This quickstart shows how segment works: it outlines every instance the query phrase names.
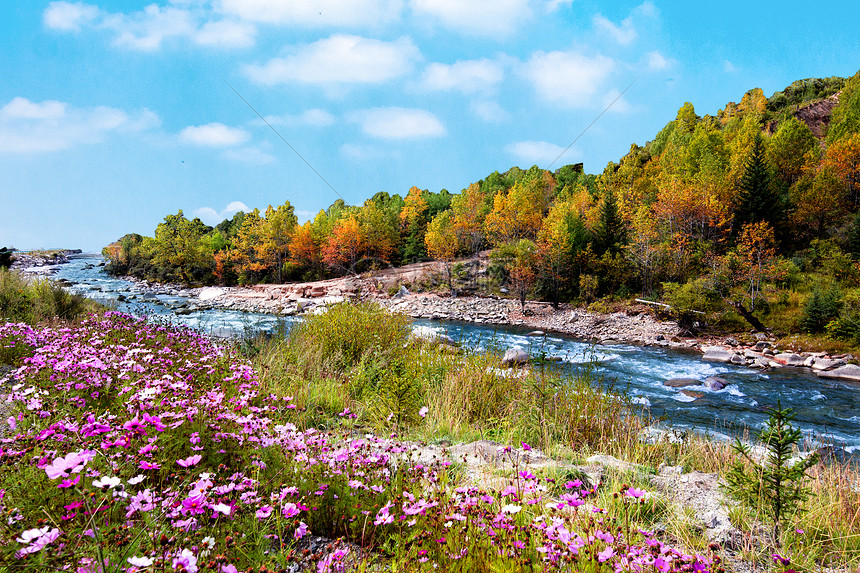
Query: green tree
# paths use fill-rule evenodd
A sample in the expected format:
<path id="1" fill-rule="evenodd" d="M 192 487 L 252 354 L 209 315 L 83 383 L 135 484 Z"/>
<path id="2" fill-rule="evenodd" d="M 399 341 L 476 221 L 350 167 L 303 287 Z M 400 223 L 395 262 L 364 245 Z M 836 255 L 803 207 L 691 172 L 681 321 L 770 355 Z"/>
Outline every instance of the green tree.
<path id="1" fill-rule="evenodd" d="M 745 163 L 743 174 L 738 184 L 738 205 L 734 215 L 734 228 L 737 235 L 744 225 L 764 221 L 773 226 L 782 218 L 783 207 L 779 194 L 773 182 L 773 175 L 767 157 L 767 151 L 762 136 L 758 133 L 754 141 L 752 149 Z"/>
<path id="2" fill-rule="evenodd" d="M 839 103 L 833 110 L 825 141 L 830 145 L 850 135 L 860 133 L 860 70 L 855 75 L 847 80 L 839 96 Z"/>
<path id="3" fill-rule="evenodd" d="M 819 148 L 817 140 L 807 125 L 791 115 L 787 120 L 780 122 L 778 129 L 771 139 L 768 148 L 768 156 L 771 164 L 781 179 L 788 185 L 795 183 L 803 174 L 808 165 L 816 162 Z"/>
<path id="4" fill-rule="evenodd" d="M 778 401 L 777 407 L 773 409 L 764 429 L 756 434 L 759 442 L 765 447 L 767 453 L 763 465 L 753 458 L 749 447 L 737 438 L 733 448 L 745 458 L 751 469 L 739 461 L 734 464 L 726 477 L 728 493 L 755 510 L 763 505 L 773 523 L 773 537 L 775 544 L 779 546 L 783 523 L 789 515 L 801 511 L 801 505 L 808 498 L 809 492 L 804 486 L 807 470 L 818 462 L 818 455 L 814 454 L 790 464 L 796 446 L 802 440 L 802 432 L 790 424 L 795 415 L 790 408 L 783 409 Z"/>
<path id="5" fill-rule="evenodd" d="M 619 253 L 627 242 L 627 228 L 620 211 L 614 192 L 610 189 L 605 192 L 596 226 L 593 231 L 593 243 L 595 253 L 600 256 L 607 252 L 614 255 Z"/>

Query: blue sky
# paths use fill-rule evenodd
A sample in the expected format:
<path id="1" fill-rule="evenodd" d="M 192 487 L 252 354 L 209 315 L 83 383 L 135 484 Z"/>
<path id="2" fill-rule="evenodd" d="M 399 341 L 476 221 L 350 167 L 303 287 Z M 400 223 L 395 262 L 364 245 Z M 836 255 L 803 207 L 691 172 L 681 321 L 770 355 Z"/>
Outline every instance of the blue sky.
<path id="1" fill-rule="evenodd" d="M 609 103 L 634 83 L 552 168 L 583 161 L 587 172 L 597 173 L 627 152 L 631 143 L 645 144 L 690 100 L 700 115 L 714 112 L 752 87 L 761 87 L 768 96 L 799 78 L 853 75 L 860 67 L 860 5 L 855 0 L 829 3 L 823 11 L 806 2 L 725 2 L 546 0 L 197 0 L 53 2 L 0 2 L 0 246 L 80 248 L 94 252 L 129 231 L 150 235 L 165 215 L 179 210 L 213 224 L 237 210 L 290 202 L 304 221 L 341 196 L 356 205 L 380 190 L 404 195 L 411 186 L 455 192 L 497 170 L 535 165 L 546 168 Z M 331 189 L 230 89 L 233 85 L 331 185 Z"/>

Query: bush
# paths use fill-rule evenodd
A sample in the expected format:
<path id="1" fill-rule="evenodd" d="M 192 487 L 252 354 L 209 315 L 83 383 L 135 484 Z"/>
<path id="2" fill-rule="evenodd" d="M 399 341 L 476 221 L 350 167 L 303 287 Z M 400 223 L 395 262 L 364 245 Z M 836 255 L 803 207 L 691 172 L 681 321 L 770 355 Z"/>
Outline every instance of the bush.
<path id="1" fill-rule="evenodd" d="M 96 303 L 89 301 L 81 295 L 68 292 L 58 284 L 46 279 L 27 280 L 18 273 L 0 267 L 0 318 L 21 322 L 33 323 L 56 318 L 67 320 L 72 320 L 89 311 L 95 309 Z"/>
<path id="2" fill-rule="evenodd" d="M 832 288 L 826 291 L 815 290 L 804 307 L 802 316 L 800 322 L 800 327 L 805 331 L 812 333 L 816 333 L 823 332 L 828 323 L 837 318 L 841 311 L 843 304 L 840 293 L 837 289 Z"/>
<path id="3" fill-rule="evenodd" d="M 359 364 L 368 354 L 383 355 L 403 346 L 406 342 L 411 331 L 409 318 L 403 315 L 390 313 L 375 303 L 343 303 L 329 307 L 326 313 L 309 316 L 295 328 L 290 339 L 305 355 L 305 359 L 318 361 L 342 370 L 348 370 Z"/>

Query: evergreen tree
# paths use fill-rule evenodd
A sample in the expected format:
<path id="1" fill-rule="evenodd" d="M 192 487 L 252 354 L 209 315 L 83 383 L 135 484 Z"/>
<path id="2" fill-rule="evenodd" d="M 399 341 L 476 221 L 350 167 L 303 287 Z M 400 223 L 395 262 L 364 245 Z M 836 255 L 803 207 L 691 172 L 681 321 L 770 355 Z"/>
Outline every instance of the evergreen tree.
<path id="1" fill-rule="evenodd" d="M 756 134 L 753 147 L 744 165 L 744 171 L 738 184 L 739 190 L 738 205 L 734 215 L 734 231 L 736 236 L 744 224 L 757 223 L 763 221 L 768 222 L 774 228 L 781 217 L 782 207 L 780 197 L 773 180 L 773 175 L 767 157 L 764 142 L 760 134 Z"/>
<path id="2" fill-rule="evenodd" d="M 616 254 L 620 252 L 622 247 L 627 241 L 627 229 L 620 212 L 614 192 L 610 189 L 606 191 L 599 215 L 597 225 L 594 231 L 594 238 L 593 242 L 596 254 L 601 255 L 605 253 Z"/>

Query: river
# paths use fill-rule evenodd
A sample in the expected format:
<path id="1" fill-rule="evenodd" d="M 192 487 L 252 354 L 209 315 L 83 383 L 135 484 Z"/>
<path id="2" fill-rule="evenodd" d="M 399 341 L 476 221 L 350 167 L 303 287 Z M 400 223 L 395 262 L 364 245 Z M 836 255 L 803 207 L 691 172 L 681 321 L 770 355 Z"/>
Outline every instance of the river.
<path id="1" fill-rule="evenodd" d="M 746 428 L 760 429 L 768 417 L 767 408 L 781 404 L 796 412 L 795 425 L 801 428 L 810 446 L 833 445 L 848 455 L 860 449 L 860 385 L 820 379 L 807 369 L 783 368 L 765 372 L 734 365 L 703 362 L 697 352 L 628 345 L 598 346 L 559 335 L 531 336 L 523 328 L 450 322 L 415 320 L 415 325 L 423 325 L 447 334 L 467 346 L 481 350 L 492 346 L 503 348 L 519 345 L 534 355 L 539 353 L 561 358 L 563 367 L 576 368 L 593 360 L 595 373 L 617 388 L 626 389 L 635 402 L 647 407 L 663 424 L 681 431 L 694 430 L 708 433 L 716 437 L 728 437 Z M 70 281 L 70 289 L 131 314 L 150 316 L 218 335 L 288 328 L 294 318 L 281 318 L 265 314 L 213 309 L 178 316 L 166 304 L 182 302 L 182 297 L 160 295 L 142 301 L 134 283 L 108 276 L 99 264 L 104 261 L 97 255 L 73 256 L 68 264 L 58 266 L 54 278 Z M 712 391 L 700 385 L 686 388 L 704 395 L 696 399 L 662 383 L 675 377 L 702 379 L 717 375 L 731 382 L 724 390 Z M 138 295 L 136 300 L 119 302 L 119 295 Z"/>

